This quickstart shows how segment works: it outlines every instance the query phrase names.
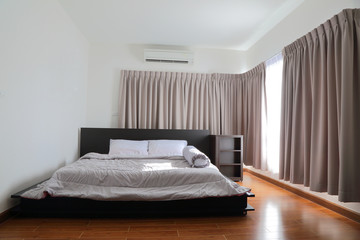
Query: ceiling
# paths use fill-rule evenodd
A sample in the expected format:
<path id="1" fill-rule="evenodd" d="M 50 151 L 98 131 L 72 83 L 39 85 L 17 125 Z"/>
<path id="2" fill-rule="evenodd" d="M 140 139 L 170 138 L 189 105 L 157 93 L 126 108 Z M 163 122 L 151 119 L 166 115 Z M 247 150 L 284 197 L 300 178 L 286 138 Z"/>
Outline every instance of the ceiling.
<path id="1" fill-rule="evenodd" d="M 247 50 L 258 40 L 305 0 L 58 0 L 78 28 L 91 43 L 122 44 L 168 45 L 192 47 Z"/>

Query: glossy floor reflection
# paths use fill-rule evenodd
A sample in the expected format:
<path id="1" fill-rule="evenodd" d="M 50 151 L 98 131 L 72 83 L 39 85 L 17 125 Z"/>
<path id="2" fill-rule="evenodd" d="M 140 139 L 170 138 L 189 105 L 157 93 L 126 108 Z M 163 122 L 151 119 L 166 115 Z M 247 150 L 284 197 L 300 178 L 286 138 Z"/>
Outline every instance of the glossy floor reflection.
<path id="1" fill-rule="evenodd" d="M 342 239 L 360 239 L 360 223 L 355 222 L 334 212 L 314 203 L 267 182 L 255 177 L 248 173 L 245 173 L 245 180 L 239 185 L 250 186 L 257 197 L 250 199 L 251 204 L 257 211 L 249 213 L 247 217 L 253 219 L 257 226 L 257 231 L 254 232 L 254 236 L 249 237 L 249 239 L 327 239 L 331 240 Z M 235 236 L 227 239 L 237 239 Z"/>
<path id="2" fill-rule="evenodd" d="M 272 239 L 277 240 L 284 239 L 351 240 L 360 239 L 360 224 L 289 192 L 253 176 L 248 173 L 244 173 L 244 180 L 241 185 L 251 187 L 256 196 L 255 198 L 249 198 L 249 202 L 256 210 L 243 217 L 210 217 L 135 219 L 75 219 L 23 218 L 17 217 L 0 224 L 0 239 L 90 239 L 153 240 L 187 240 L 191 239 L 206 240 L 232 240 L 237 239 L 241 240 L 254 239 L 261 240 Z"/>

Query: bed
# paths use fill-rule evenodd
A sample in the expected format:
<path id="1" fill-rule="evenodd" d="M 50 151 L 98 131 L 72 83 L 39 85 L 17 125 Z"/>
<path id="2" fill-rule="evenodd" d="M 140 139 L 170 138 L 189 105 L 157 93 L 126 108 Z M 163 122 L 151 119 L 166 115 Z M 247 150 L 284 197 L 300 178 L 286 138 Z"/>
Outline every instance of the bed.
<path id="1" fill-rule="evenodd" d="M 12 195 L 11 197 L 20 199 L 20 204 L 18 209 L 22 214 L 34 216 L 88 216 L 92 217 L 149 216 L 208 215 L 246 215 L 248 211 L 254 210 L 247 202 L 247 198 L 255 196 L 249 191 L 238 193 L 216 195 L 199 195 L 188 197 L 186 190 L 196 193 L 207 192 L 211 193 L 216 186 L 212 185 L 211 176 L 206 175 L 209 179 L 208 183 L 202 185 L 198 189 L 193 187 L 175 189 L 180 186 L 170 186 L 171 192 L 166 191 L 149 195 L 148 190 L 139 185 L 136 194 L 130 191 L 127 195 L 118 195 L 112 198 L 106 198 L 98 194 L 95 198 L 83 197 L 82 192 L 74 191 L 74 195 L 59 195 L 47 194 L 38 198 L 28 197 L 29 192 L 35 192 L 45 184 L 47 186 L 52 179 L 38 184 Z M 208 130 L 169 130 L 147 129 L 124 129 L 102 128 L 82 128 L 80 134 L 80 155 L 83 159 L 77 161 L 68 168 L 72 171 L 72 165 L 79 165 L 83 167 L 90 164 L 85 161 L 93 161 L 97 157 L 109 153 L 109 139 L 147 140 L 151 141 L 160 139 L 177 140 L 186 140 L 188 145 L 192 145 L 207 156 L 211 156 L 210 149 L 210 136 Z M 198 176 L 207 171 L 214 174 L 215 179 L 220 177 L 214 173 L 218 171 L 210 167 L 204 169 L 190 168 L 186 171 L 192 171 Z M 121 162 L 110 159 L 101 159 L 94 168 L 101 168 L 110 163 Z M 175 166 L 183 164 L 180 160 L 169 159 L 166 164 Z M 152 159 L 151 165 L 164 164 L 163 159 Z M 125 159 L 131 164 L 143 161 L 148 164 L 144 159 L 139 160 Z M 117 187 L 108 192 L 125 192 L 126 188 L 119 189 Z M 179 176 L 186 180 L 186 175 L 182 175 L 185 170 L 181 170 Z M 170 173 L 175 176 L 178 170 Z M 147 176 L 140 182 L 146 182 Z M 175 178 L 168 177 L 167 182 Z"/>

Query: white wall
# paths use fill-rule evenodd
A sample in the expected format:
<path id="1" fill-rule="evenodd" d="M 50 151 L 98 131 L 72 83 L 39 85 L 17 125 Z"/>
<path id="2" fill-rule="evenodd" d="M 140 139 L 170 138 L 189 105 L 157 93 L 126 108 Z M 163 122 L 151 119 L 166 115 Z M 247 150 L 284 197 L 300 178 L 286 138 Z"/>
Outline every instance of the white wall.
<path id="1" fill-rule="evenodd" d="M 289 15 L 278 24 L 246 52 L 247 66 L 247 71 L 261 62 L 265 61 L 281 51 L 286 46 L 306 34 L 346 8 L 360 8 L 360 0 L 306 0 Z"/>
<path id="2" fill-rule="evenodd" d="M 246 66 L 245 59 L 243 53 L 239 51 L 212 49 L 192 49 L 194 52 L 194 64 L 190 65 L 167 63 L 145 63 L 143 59 L 143 51 L 146 46 L 138 45 L 112 45 L 92 44 L 90 48 L 89 57 L 89 71 L 87 117 L 87 125 L 90 127 L 117 127 L 118 98 L 120 73 L 121 70 L 142 70 L 165 71 L 195 72 L 206 73 L 239 73 L 243 72 Z"/>
<path id="3" fill-rule="evenodd" d="M 78 154 L 78 128 L 85 125 L 86 119 L 87 70 L 88 54 L 88 43 L 73 25 L 70 19 L 56 0 L 0 0 L 0 124 L 0 213 L 14 205 L 16 201 L 10 200 L 10 195 L 18 191 L 50 176 L 54 170 L 74 160 Z"/>

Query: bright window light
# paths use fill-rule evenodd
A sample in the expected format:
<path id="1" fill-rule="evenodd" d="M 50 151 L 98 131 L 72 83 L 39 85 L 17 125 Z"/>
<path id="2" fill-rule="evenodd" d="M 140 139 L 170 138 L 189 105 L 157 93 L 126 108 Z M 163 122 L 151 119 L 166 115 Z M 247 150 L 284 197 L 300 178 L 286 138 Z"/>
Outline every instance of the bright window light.
<path id="1" fill-rule="evenodd" d="M 266 148 L 267 170 L 274 174 L 278 174 L 279 170 L 279 161 L 280 139 L 280 127 L 281 105 L 281 101 L 282 77 L 283 59 L 281 53 L 280 53 L 275 56 L 267 61 L 266 62 L 266 78 L 265 82 L 266 96 L 267 111 L 266 138 Z"/>

